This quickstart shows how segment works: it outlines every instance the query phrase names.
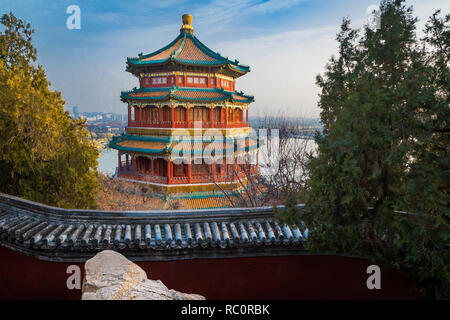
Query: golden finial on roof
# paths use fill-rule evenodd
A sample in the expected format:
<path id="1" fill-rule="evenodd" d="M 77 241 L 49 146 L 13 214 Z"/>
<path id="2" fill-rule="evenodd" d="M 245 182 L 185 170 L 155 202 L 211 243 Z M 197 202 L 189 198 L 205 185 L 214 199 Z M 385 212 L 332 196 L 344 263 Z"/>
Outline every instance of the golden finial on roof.
<path id="1" fill-rule="evenodd" d="M 182 14 L 182 20 L 183 24 L 180 30 L 180 32 L 185 32 L 193 34 L 193 28 L 191 24 L 192 22 L 192 15 L 188 14 L 184 14 L 183 16 Z"/>

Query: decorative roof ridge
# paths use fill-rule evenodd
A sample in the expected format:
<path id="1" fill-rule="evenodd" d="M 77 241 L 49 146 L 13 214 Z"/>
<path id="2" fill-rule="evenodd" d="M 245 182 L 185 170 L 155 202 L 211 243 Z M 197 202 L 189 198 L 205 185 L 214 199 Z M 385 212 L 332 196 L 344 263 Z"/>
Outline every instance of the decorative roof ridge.
<path id="1" fill-rule="evenodd" d="M 212 54 L 214 58 L 216 58 L 223 61 L 227 63 L 228 64 L 234 65 L 241 68 L 245 69 L 249 69 L 249 66 L 239 64 L 239 61 L 236 59 L 233 61 L 228 58 L 229 57 L 223 57 L 219 52 L 215 52 L 208 47 L 204 44 L 197 38 L 193 35 L 192 34 L 193 39 L 196 43 L 199 48 L 205 53 L 211 56 Z"/>
<path id="2" fill-rule="evenodd" d="M 169 95 L 171 98 L 175 96 L 176 96 L 175 93 L 176 89 L 177 91 L 177 87 L 178 86 L 174 85 L 170 87 L 169 90 Z"/>
<path id="3" fill-rule="evenodd" d="M 180 54 L 184 47 L 186 41 L 187 35 L 190 33 L 183 33 L 183 40 L 180 46 L 176 51 L 175 49 L 172 55 L 171 53 L 170 59 L 172 60 L 176 59 L 176 57 Z"/>
<path id="4" fill-rule="evenodd" d="M 205 45 L 196 37 L 192 34 L 190 34 L 191 37 L 195 45 L 204 53 L 211 57 L 223 62 L 228 60 L 229 59 L 222 56 L 217 52 L 212 51 L 212 50 Z"/>
<path id="5" fill-rule="evenodd" d="M 241 91 L 237 92 L 239 91 L 234 91 L 233 94 L 235 94 L 248 98 L 254 98 L 254 96 L 252 95 L 247 95 L 242 92 L 244 91 Z"/>
<path id="6" fill-rule="evenodd" d="M 127 61 L 132 60 L 139 60 L 146 59 L 160 53 L 161 52 L 168 49 L 169 48 L 175 44 L 183 35 L 181 34 L 179 34 L 172 42 L 160 49 L 151 53 L 144 55 L 142 53 L 138 54 L 138 57 L 136 58 L 128 59 L 127 57 Z M 166 60 L 168 59 L 164 59 L 162 60 Z"/>

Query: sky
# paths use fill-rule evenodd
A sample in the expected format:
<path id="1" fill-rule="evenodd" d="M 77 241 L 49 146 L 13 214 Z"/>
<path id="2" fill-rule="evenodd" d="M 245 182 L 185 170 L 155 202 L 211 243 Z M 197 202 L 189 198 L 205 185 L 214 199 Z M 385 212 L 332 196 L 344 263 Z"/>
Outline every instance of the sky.
<path id="1" fill-rule="evenodd" d="M 351 18 L 353 27 L 361 27 L 368 21 L 368 6 L 379 4 L 377 0 L 227 0 L 191 1 L 169 0 L 90 1 L 60 0 L 56 1 L 32 0 L 1 0 L 0 5 L 0 14 L 13 12 L 15 16 L 30 23 L 35 30 L 33 43 L 37 50 L 38 61 L 45 69 L 53 89 L 61 92 L 68 110 L 77 105 L 80 112 L 98 111 L 103 112 L 126 113 L 126 105 L 120 101 L 120 92 L 139 86 L 137 78 L 125 71 L 126 58 L 153 52 L 168 44 L 179 34 L 182 14 L 188 13 L 192 15 L 195 36 L 215 52 L 249 66 L 251 71 L 236 81 L 236 89 L 255 96 L 255 101 L 250 106 L 250 116 L 282 113 L 288 116 L 319 117 L 320 111 L 317 105 L 319 89 L 315 83 L 316 76 L 322 73 L 327 62 L 337 49 L 336 35 L 343 17 Z M 450 13 L 450 0 L 408 0 L 405 4 L 414 6 L 414 14 L 419 18 L 418 29 L 422 28 L 428 17 L 439 7 L 445 13 Z M 66 22 L 70 15 L 66 11 L 69 5 L 78 5 L 81 11 L 81 29 L 67 29 Z"/>

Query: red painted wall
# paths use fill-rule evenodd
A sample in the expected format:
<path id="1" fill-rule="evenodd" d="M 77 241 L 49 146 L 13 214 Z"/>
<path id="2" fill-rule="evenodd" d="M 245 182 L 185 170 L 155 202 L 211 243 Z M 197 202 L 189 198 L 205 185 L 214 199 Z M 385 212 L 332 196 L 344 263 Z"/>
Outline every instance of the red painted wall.
<path id="1" fill-rule="evenodd" d="M 208 299 L 418 299 L 419 295 L 415 283 L 405 275 L 393 269 L 381 269 L 381 290 L 367 290 L 366 285 L 368 260 L 336 256 L 323 256 L 303 255 L 297 256 L 263 257 L 219 259 L 203 259 L 163 262 L 137 262 L 151 279 L 160 279 L 169 288 L 184 292 L 204 295 Z M 0 299 L 80 299 L 82 290 L 68 290 L 66 286 L 66 268 L 73 263 L 59 263 L 43 261 L 0 247 Z M 83 271 L 84 263 L 78 264 Z"/>

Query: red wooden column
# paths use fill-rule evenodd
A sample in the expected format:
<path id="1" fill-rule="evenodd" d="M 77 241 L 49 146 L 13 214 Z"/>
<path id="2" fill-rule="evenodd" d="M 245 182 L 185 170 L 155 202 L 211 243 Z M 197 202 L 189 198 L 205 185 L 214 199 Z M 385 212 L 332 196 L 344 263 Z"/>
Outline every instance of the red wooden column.
<path id="1" fill-rule="evenodd" d="M 154 176 L 154 159 L 151 159 L 151 175 Z"/>
<path id="2" fill-rule="evenodd" d="M 213 181 L 217 181 L 216 176 L 216 164 L 215 160 L 212 164 L 212 171 L 213 177 Z"/>
<path id="3" fill-rule="evenodd" d="M 248 115 L 248 107 L 246 110 L 246 123 L 248 126 L 248 120 L 249 122 Z"/>
<path id="4" fill-rule="evenodd" d="M 136 173 L 138 173 L 139 175 L 140 170 L 141 162 L 139 157 L 136 157 Z"/>
<path id="5" fill-rule="evenodd" d="M 140 107 L 136 107 L 135 111 L 136 115 L 135 113 L 135 119 L 138 127 L 139 126 L 140 126 L 141 117 L 140 110 L 141 110 Z"/>
<path id="6" fill-rule="evenodd" d="M 189 114 L 190 106 L 186 106 L 186 125 L 188 129 L 190 126 Z"/>
<path id="7" fill-rule="evenodd" d="M 171 127 L 174 128 L 175 126 L 175 109 L 174 105 L 171 105 L 171 120 L 172 124 Z"/>
<path id="8" fill-rule="evenodd" d="M 213 112 L 214 108 L 212 106 L 210 109 L 209 115 L 210 127 L 213 128 L 214 128 L 213 119 Z"/>
<path id="9" fill-rule="evenodd" d="M 188 181 L 190 185 L 192 182 L 192 178 L 191 167 L 191 163 L 188 163 Z"/>
<path id="10" fill-rule="evenodd" d="M 233 108 L 230 108 L 230 126 L 233 127 L 234 127 L 235 123 L 234 110 Z"/>
<path id="11" fill-rule="evenodd" d="M 225 122 L 225 128 L 229 127 L 228 126 L 228 107 L 225 106 L 225 120 L 224 118 Z"/>
<path id="12" fill-rule="evenodd" d="M 159 176 L 160 176 L 159 164 L 159 160 L 158 162 L 159 159 L 155 159 L 156 163 L 156 175 Z"/>
<path id="13" fill-rule="evenodd" d="M 136 125 L 138 125 L 139 117 L 139 109 L 136 105 L 134 108 L 134 120 Z"/>
<path id="14" fill-rule="evenodd" d="M 144 125 L 142 126 L 147 126 L 148 124 L 148 111 L 149 111 L 148 107 L 143 107 L 143 117 Z"/>
<path id="15" fill-rule="evenodd" d="M 158 109 L 158 126 L 161 127 L 161 106 L 159 106 Z"/>
<path id="16" fill-rule="evenodd" d="M 136 167 L 136 158 L 133 154 L 132 159 L 132 176 L 135 177 Z"/>
<path id="17" fill-rule="evenodd" d="M 128 126 L 131 126 L 131 108 L 132 108 L 129 104 L 128 109 Z"/>
<path id="18" fill-rule="evenodd" d="M 125 157 L 126 159 L 126 170 L 128 173 L 129 169 L 129 156 L 127 153 Z"/>
<path id="19" fill-rule="evenodd" d="M 173 172 L 172 163 L 168 158 L 167 162 L 168 178 L 168 184 L 171 184 L 172 182 L 173 176 Z"/>
<path id="20" fill-rule="evenodd" d="M 143 107 L 141 107 L 141 127 L 145 126 L 145 108 Z"/>

